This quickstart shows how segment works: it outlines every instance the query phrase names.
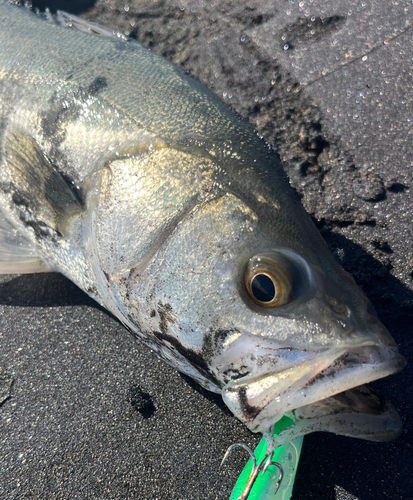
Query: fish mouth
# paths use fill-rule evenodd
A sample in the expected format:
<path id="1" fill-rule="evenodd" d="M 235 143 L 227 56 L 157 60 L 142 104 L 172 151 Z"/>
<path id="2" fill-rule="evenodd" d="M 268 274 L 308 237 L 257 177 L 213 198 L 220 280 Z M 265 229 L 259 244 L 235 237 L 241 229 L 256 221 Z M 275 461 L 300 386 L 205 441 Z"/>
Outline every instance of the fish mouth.
<path id="1" fill-rule="evenodd" d="M 312 404 L 353 388 L 400 371 L 405 366 L 406 361 L 399 353 L 395 345 L 378 346 L 374 345 L 365 345 L 359 347 L 328 349 L 309 352 L 302 352 L 302 361 L 291 365 L 282 370 L 277 372 L 261 374 L 254 376 L 254 370 L 248 375 L 231 381 L 224 386 L 222 393 L 224 401 L 234 414 L 253 432 L 265 432 L 286 413 L 301 407 Z"/>

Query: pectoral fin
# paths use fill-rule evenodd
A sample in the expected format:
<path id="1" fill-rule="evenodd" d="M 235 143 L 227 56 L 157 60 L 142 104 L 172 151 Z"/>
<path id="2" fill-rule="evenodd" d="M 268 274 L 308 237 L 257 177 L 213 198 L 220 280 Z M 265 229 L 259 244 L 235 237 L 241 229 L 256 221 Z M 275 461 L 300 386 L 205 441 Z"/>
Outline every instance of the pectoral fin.
<path id="1" fill-rule="evenodd" d="M 37 255 L 35 247 L 16 230 L 4 217 L 0 212 L 0 274 L 27 274 L 31 273 L 44 272 L 48 271 L 47 267 Z"/>
<path id="2" fill-rule="evenodd" d="M 70 179 L 54 166 L 33 138 L 19 130 L 10 130 L 6 132 L 3 146 L 4 150 L 5 163 L 9 170 L 11 180 L 10 187 L 14 209 L 17 209 L 20 219 L 24 224 L 33 228 L 37 236 L 49 236 L 55 233 L 60 237 L 66 233 L 71 218 L 84 210 L 84 201 L 81 189 Z"/>

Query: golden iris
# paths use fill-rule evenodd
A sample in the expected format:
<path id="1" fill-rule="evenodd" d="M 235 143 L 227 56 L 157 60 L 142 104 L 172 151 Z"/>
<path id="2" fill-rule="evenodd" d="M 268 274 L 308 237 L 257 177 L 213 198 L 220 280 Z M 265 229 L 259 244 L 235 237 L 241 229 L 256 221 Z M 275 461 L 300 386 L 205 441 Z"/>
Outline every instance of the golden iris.
<path id="1" fill-rule="evenodd" d="M 249 261 L 244 272 L 244 280 L 247 291 L 251 299 L 259 306 L 269 308 L 277 307 L 289 303 L 294 297 L 294 274 L 291 269 L 292 263 L 286 256 L 274 252 L 272 255 L 266 254 L 253 257 Z"/>

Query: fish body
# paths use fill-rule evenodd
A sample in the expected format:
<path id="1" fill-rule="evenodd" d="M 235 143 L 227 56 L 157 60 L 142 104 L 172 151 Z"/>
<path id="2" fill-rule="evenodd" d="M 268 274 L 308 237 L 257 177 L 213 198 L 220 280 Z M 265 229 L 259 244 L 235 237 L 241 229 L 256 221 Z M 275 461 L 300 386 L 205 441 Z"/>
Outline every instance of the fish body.
<path id="1" fill-rule="evenodd" d="M 337 263 L 292 190 L 276 154 L 249 125 L 208 90 L 170 62 L 137 44 L 74 17 L 70 23 L 78 29 L 68 29 L 35 16 L 30 11 L 0 1 L 0 271 L 5 272 L 35 272 L 49 270 L 61 272 L 116 316 L 131 332 L 156 351 L 160 357 L 210 390 L 220 393 L 228 406 L 251 430 L 266 433 L 283 414 L 317 416 L 328 406 L 328 430 L 366 437 L 366 424 L 342 429 L 329 404 L 320 403 L 342 392 L 400 370 L 405 365 L 392 338 L 376 316 L 367 298 Z M 400 431 L 396 416 L 380 430 L 381 439 L 392 437 Z"/>

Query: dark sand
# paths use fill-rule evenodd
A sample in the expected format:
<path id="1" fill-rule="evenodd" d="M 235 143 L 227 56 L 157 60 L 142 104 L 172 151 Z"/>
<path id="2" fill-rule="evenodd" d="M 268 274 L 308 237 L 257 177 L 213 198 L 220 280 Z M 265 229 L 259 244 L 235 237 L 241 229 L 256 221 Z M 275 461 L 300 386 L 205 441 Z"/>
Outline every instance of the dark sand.
<path id="1" fill-rule="evenodd" d="M 335 255 L 365 291 L 409 362 L 413 349 L 411 337 L 413 285 L 412 186 L 413 57 L 412 4 L 406 1 L 352 0 L 276 1 L 134 1 L 101 0 L 96 2 L 54 1 L 33 3 L 66 9 L 99 23 L 130 34 L 146 46 L 172 60 L 209 87 L 245 117 L 276 147 L 293 184 Z M 203 390 L 157 359 L 150 350 L 136 342 L 116 321 L 67 280 L 57 274 L 3 278 L 0 287 L 0 399 L 10 395 L 0 406 L 0 499 L 227 499 L 247 457 L 236 451 L 224 467 L 218 465 L 229 444 L 241 441 L 253 447 L 260 441 L 230 414 L 218 397 Z M 413 374 L 411 364 L 402 373 L 372 384 L 396 406 L 404 422 L 404 430 L 397 442 L 380 444 L 319 433 L 306 437 L 292 500 L 312 499 L 343 500 L 407 499 L 412 497 L 412 470 L 411 391 Z"/>

